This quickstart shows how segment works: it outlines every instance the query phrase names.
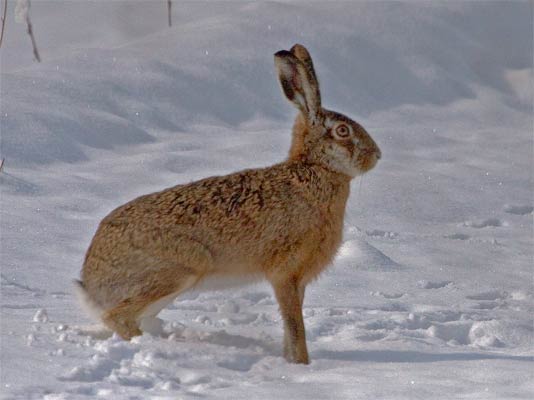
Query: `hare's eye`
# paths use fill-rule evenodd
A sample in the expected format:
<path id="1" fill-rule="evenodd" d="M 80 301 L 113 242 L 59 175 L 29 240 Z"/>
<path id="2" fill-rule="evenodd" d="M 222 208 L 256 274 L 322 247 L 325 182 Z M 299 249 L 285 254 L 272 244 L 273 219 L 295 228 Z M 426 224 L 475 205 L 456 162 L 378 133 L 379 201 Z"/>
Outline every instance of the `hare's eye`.
<path id="1" fill-rule="evenodd" d="M 335 132 L 338 137 L 342 138 L 346 138 L 349 136 L 350 132 L 350 130 L 348 126 L 344 124 L 340 124 L 335 128 Z"/>

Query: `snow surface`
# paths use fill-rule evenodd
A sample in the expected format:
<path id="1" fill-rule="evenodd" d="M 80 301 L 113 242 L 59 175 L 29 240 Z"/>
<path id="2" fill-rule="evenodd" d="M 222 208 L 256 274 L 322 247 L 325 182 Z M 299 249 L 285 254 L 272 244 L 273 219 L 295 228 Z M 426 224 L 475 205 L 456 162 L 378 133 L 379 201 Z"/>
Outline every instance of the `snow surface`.
<path id="1" fill-rule="evenodd" d="M 33 2 L 31 11 L 34 31 L 44 63 L 35 65 L 24 26 L 8 22 L 1 61 L 1 156 L 7 158 L 1 176 L 1 396 L 5 399 L 176 399 L 219 398 L 244 399 L 525 399 L 534 397 L 533 179 L 533 2 L 256 3 L 210 2 L 174 3 L 173 28 L 166 28 L 166 2 Z M 332 267 L 306 292 L 305 319 L 312 363 L 308 366 L 286 364 L 281 355 L 282 328 L 272 291 L 265 283 L 238 290 L 184 294 L 146 327 L 159 333 L 124 342 L 97 328 L 80 309 L 71 290 L 71 280 L 78 277 L 84 253 L 100 219 L 112 209 L 135 196 L 199 178 L 277 162 L 286 156 L 294 111 L 283 97 L 275 79 L 272 54 L 297 42 L 305 44 L 313 55 L 326 107 L 350 114 L 364 125 L 384 151 L 377 169 L 353 183 L 347 214 L 344 242 Z"/>
<path id="2" fill-rule="evenodd" d="M 14 13 L 15 17 L 15 21 L 18 23 L 26 23 L 28 16 L 30 5 L 29 0 L 16 0 Z"/>

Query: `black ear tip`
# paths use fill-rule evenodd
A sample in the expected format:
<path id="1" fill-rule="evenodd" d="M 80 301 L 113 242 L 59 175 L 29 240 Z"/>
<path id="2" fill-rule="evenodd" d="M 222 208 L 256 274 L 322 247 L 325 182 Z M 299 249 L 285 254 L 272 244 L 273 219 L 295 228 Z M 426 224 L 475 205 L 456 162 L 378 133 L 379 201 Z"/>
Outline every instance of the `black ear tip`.
<path id="1" fill-rule="evenodd" d="M 281 50 L 277 52 L 273 55 L 276 57 L 284 58 L 285 57 L 293 55 L 290 52 L 286 50 Z"/>

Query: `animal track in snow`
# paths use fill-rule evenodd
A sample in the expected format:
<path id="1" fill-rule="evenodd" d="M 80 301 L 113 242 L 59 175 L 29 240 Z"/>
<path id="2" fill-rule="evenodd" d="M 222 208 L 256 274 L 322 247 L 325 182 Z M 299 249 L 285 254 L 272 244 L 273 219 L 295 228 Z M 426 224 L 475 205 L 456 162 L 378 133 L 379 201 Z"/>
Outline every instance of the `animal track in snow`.
<path id="1" fill-rule="evenodd" d="M 456 233 L 449 235 L 445 236 L 445 238 L 455 240 L 468 240 L 470 239 L 470 235 L 465 234 L 461 233 Z"/>
<path id="2" fill-rule="evenodd" d="M 270 305 L 275 304 L 274 300 L 271 294 L 270 294 L 266 292 L 246 292 L 248 293 L 244 293 L 241 297 L 246 300 L 250 301 L 251 305 Z"/>
<path id="3" fill-rule="evenodd" d="M 386 338 L 387 334 L 386 333 L 374 332 L 370 332 L 356 337 L 357 340 L 365 342 L 372 342 L 381 340 L 385 338 Z"/>
<path id="4" fill-rule="evenodd" d="M 3 288 L 4 295 L 7 290 L 19 293 L 30 293 L 34 297 L 42 297 L 46 293 L 44 290 L 28 286 L 22 283 L 17 282 L 15 279 L 11 279 L 4 275 L 5 274 L 0 274 L 0 277 Z"/>
<path id="5" fill-rule="evenodd" d="M 503 208 L 504 211 L 510 214 L 519 215 L 525 215 L 532 214 L 534 210 L 534 207 L 531 205 L 517 205 L 506 204 Z"/>
<path id="6" fill-rule="evenodd" d="M 427 330 L 429 337 L 440 339 L 445 341 L 453 345 L 473 345 L 479 347 L 504 347 L 505 345 L 499 337 L 499 323 L 496 321 L 481 321 L 473 322 L 467 321 L 461 322 L 442 323 L 434 324 Z"/>
<path id="7" fill-rule="evenodd" d="M 228 385 L 228 381 L 221 376 L 215 377 L 186 369 L 182 365 L 192 362 L 212 362 L 224 370 L 243 372 L 248 371 L 267 354 L 276 354 L 273 338 L 267 337 L 256 339 L 227 333 L 223 331 L 198 333 L 191 330 L 189 333 L 184 331 L 179 339 L 173 334 L 167 339 L 145 335 L 137 337 L 128 342 L 122 340 L 115 336 L 106 340 L 90 341 L 84 345 L 94 350 L 94 355 L 85 363 L 75 367 L 58 378 L 62 381 L 95 383 L 103 382 L 146 389 L 161 388 L 175 389 L 180 387 L 192 392 L 198 393 L 208 389 L 220 388 Z M 218 360 L 210 360 L 209 356 L 200 356 L 190 350 L 191 346 L 199 346 L 204 348 L 208 346 L 224 347 L 225 356 Z M 181 341 L 185 338 L 189 346 L 176 346 L 176 340 Z"/>
<path id="8" fill-rule="evenodd" d="M 418 282 L 418 286 L 423 289 L 440 289 L 448 286 L 452 284 L 452 281 L 433 281 L 421 280 L 419 281 Z"/>
<path id="9" fill-rule="evenodd" d="M 395 302 L 391 303 L 388 303 L 377 308 L 381 311 L 389 312 L 393 312 L 408 311 L 408 308 L 404 305 L 400 303 Z"/>
<path id="10" fill-rule="evenodd" d="M 453 321 L 455 322 L 443 323 L 434 323 L 427 329 L 427 333 L 429 337 L 436 338 L 443 340 L 447 342 L 452 342 L 455 344 L 465 345 L 469 344 L 469 333 L 472 326 L 472 322 L 465 322 Z"/>
<path id="11" fill-rule="evenodd" d="M 367 331 L 355 338 L 364 341 L 371 341 L 380 340 L 386 337 L 404 339 L 411 337 L 419 340 L 444 341 L 454 346 L 501 347 L 506 346 L 503 339 L 506 335 L 499 321 L 492 320 L 486 321 L 474 321 L 466 314 L 460 312 L 442 311 L 440 312 L 433 312 L 411 313 L 407 315 L 403 313 L 396 314 L 387 319 L 371 321 L 361 325 L 360 329 Z"/>
<path id="12" fill-rule="evenodd" d="M 366 231 L 367 236 L 378 237 L 388 239 L 394 239 L 398 237 L 399 235 L 398 233 L 389 231 L 386 231 L 375 229 L 376 230 Z"/>
<path id="13" fill-rule="evenodd" d="M 376 296 L 380 296 L 386 299 L 398 299 L 404 296 L 406 294 L 404 293 L 387 293 L 379 291 L 377 292 L 371 292 L 371 295 Z"/>
<path id="14" fill-rule="evenodd" d="M 473 307 L 474 309 L 483 310 L 491 310 L 496 309 L 502 306 L 502 303 L 495 301 L 487 301 L 485 302 L 481 302 L 474 306 Z"/>
<path id="15" fill-rule="evenodd" d="M 466 296 L 467 299 L 474 300 L 492 301 L 499 300 L 503 300 L 507 298 L 508 294 L 504 292 L 502 292 L 498 290 L 491 290 L 487 291 L 476 294 Z"/>
<path id="16" fill-rule="evenodd" d="M 257 320 L 258 320 L 258 314 L 254 313 L 241 313 L 243 314 L 239 314 L 235 317 L 229 318 L 230 325 L 247 325 L 252 323 Z"/>
<path id="17" fill-rule="evenodd" d="M 310 335 L 310 339 L 314 340 L 323 337 L 330 337 L 335 335 L 341 328 L 337 324 L 332 321 L 326 321 L 320 323 L 315 326 L 311 326 L 309 330 Z"/>
<path id="18" fill-rule="evenodd" d="M 489 227 L 499 227 L 506 226 L 507 224 L 499 219 L 497 218 L 488 218 L 486 219 L 465 221 L 464 224 L 465 226 L 478 229 Z"/>
<path id="19" fill-rule="evenodd" d="M 481 310 L 493 310 L 499 308 L 506 308 L 508 304 L 506 300 L 509 298 L 508 293 L 497 290 L 490 290 L 488 291 L 479 293 L 471 295 L 466 296 L 467 299 L 472 300 L 478 301 L 478 303 L 471 308 Z"/>
<path id="20" fill-rule="evenodd" d="M 235 356 L 217 363 L 218 366 L 221 367 L 236 371 L 244 372 L 249 371 L 258 360 L 263 357 L 256 355 L 246 355 L 240 354 Z"/>
<path id="21" fill-rule="evenodd" d="M 398 313 L 391 316 L 391 318 L 372 321 L 365 323 L 362 327 L 367 330 L 374 331 L 379 331 L 386 330 L 400 332 L 404 331 L 425 330 L 431 327 L 433 323 L 441 323 L 456 322 L 465 317 L 461 312 L 443 311 L 437 311 L 439 312 L 415 313 Z"/>
<path id="22" fill-rule="evenodd" d="M 97 352 L 91 359 L 87 365 L 75 367 L 70 371 L 59 379 L 65 381 L 90 382 L 101 381 L 110 375 L 114 369 L 119 368 L 126 360 L 131 360 L 136 352 L 138 346 L 130 342 L 126 342 L 114 337 L 108 340 L 96 343 L 94 347 Z"/>

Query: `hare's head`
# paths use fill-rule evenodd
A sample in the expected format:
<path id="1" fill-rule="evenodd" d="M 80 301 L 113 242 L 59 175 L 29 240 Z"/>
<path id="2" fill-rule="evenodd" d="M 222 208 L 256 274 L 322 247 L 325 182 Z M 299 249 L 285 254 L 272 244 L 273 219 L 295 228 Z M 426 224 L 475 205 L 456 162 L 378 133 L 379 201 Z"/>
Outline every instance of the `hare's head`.
<path id="1" fill-rule="evenodd" d="M 363 174 L 373 168 L 381 156 L 380 150 L 374 141 L 361 125 L 342 114 L 322 108 L 318 81 L 314 69 L 311 57 L 306 49 L 302 45 L 296 44 L 289 51 L 283 50 L 275 53 L 275 63 L 281 86 L 286 96 L 300 111 L 296 119 L 293 131 L 293 138 L 289 158 L 321 165 L 328 169 L 353 177 Z"/>

